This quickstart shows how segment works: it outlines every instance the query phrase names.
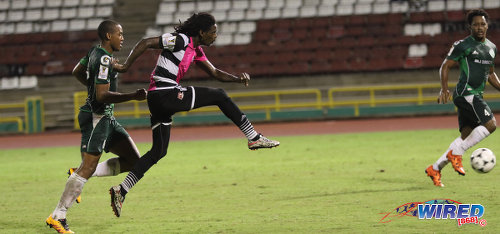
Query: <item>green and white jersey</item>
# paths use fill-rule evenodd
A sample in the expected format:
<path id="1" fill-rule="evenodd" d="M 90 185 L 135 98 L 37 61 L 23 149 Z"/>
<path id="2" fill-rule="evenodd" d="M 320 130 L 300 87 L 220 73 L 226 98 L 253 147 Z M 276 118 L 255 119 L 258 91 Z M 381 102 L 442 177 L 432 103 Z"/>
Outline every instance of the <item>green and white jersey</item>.
<path id="1" fill-rule="evenodd" d="M 459 63 L 460 71 L 460 76 L 453 96 L 458 96 L 479 95 L 481 98 L 488 78 L 490 69 L 494 65 L 494 61 L 497 51 L 496 45 L 487 39 L 483 42 L 477 41 L 471 36 L 470 36 L 462 40 L 455 42 L 448 54 L 447 59 L 456 61 Z"/>
<path id="2" fill-rule="evenodd" d="M 79 109 L 82 111 L 92 112 L 96 114 L 111 116 L 113 115 L 114 104 L 110 103 L 102 103 L 97 101 L 96 94 L 96 84 L 110 84 L 109 91 L 115 92 L 117 89 L 117 72 L 113 71 L 111 63 L 112 55 L 110 54 L 104 49 L 99 46 L 96 46 L 91 48 L 87 55 L 80 60 L 80 64 L 87 67 L 88 81 L 87 89 L 88 91 L 88 96 L 85 105 Z"/>

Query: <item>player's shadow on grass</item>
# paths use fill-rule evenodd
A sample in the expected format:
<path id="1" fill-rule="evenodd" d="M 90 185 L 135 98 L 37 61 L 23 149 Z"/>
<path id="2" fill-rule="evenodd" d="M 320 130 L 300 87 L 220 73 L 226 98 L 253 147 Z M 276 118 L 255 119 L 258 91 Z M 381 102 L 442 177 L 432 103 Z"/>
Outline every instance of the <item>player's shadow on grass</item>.
<path id="1" fill-rule="evenodd" d="M 354 194 L 371 193 L 392 192 L 414 191 L 419 190 L 425 190 L 430 189 L 423 186 L 421 187 L 414 187 L 395 189 L 368 189 L 364 190 L 348 191 L 342 191 L 334 193 L 328 193 L 318 194 L 303 196 L 290 197 L 279 200 L 288 200 L 305 199 L 309 198 L 326 197 L 333 196 L 350 195 Z"/>

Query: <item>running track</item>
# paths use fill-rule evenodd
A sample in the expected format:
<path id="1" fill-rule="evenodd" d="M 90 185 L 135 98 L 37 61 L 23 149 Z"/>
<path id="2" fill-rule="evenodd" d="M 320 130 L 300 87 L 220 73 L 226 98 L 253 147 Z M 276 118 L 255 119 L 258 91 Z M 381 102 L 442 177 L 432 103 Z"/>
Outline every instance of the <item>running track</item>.
<path id="1" fill-rule="evenodd" d="M 456 115 L 448 116 L 436 116 L 393 118 L 360 119 L 299 122 L 269 123 L 260 123 L 254 124 L 256 130 L 269 137 L 297 135 L 324 134 L 333 134 L 363 132 L 386 131 L 416 130 L 429 129 L 448 129 L 458 128 L 457 119 Z M 66 146 L 79 146 L 80 142 L 80 133 L 76 131 L 72 132 L 47 132 L 39 134 L 34 134 L 24 135 L 24 134 L 0 136 L 0 149 L 28 148 L 43 147 Z M 179 126 L 173 126 L 171 136 L 171 141 L 186 141 L 193 140 L 214 139 L 233 138 L 244 137 L 240 131 L 233 125 L 217 125 L 213 126 L 199 126 L 195 127 Z M 136 143 L 151 142 L 151 133 L 150 129 L 129 129 L 129 133 Z M 499 119 L 500 115 L 495 117 Z"/>

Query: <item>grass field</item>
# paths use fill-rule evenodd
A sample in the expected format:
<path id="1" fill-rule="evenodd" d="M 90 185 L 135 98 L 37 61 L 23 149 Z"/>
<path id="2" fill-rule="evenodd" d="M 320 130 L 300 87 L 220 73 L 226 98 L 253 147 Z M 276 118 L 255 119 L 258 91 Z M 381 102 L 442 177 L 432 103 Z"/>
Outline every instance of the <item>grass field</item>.
<path id="1" fill-rule="evenodd" d="M 457 130 L 428 130 L 423 131 L 410 131 L 283 137 L 274 137 L 283 144 L 278 148 L 270 150 L 248 151 L 244 139 L 194 141 L 188 142 L 172 142 L 168 155 L 152 168 L 128 195 L 120 218 L 115 218 L 109 204 L 108 190 L 110 186 L 120 183 L 126 174 L 115 177 L 93 178 L 85 185 L 82 196 L 82 203 L 73 205 L 67 216 L 71 229 L 78 233 L 440 233 L 500 233 L 499 167 L 488 174 L 480 174 L 473 172 L 467 159 L 472 150 L 468 150 L 464 164 L 468 175 L 461 177 L 448 165 L 443 171 L 444 188 L 435 188 L 423 170 L 438 158 L 457 135 Z M 67 168 L 77 166 L 80 161 L 77 147 L 0 150 L 0 233 L 56 233 L 44 225 L 44 220 L 53 210 L 59 199 L 65 183 Z M 463 203 L 484 205 L 485 211 L 483 218 L 489 223 L 484 227 L 472 223 L 458 228 L 456 220 L 420 220 L 414 217 L 395 218 L 391 223 L 379 223 L 384 214 L 407 202 L 423 202 L 432 199 L 452 199 Z M 473 148 L 486 147 L 500 153 L 500 133 L 495 133 Z M 145 153 L 149 148 L 149 144 L 138 144 L 140 151 Z"/>

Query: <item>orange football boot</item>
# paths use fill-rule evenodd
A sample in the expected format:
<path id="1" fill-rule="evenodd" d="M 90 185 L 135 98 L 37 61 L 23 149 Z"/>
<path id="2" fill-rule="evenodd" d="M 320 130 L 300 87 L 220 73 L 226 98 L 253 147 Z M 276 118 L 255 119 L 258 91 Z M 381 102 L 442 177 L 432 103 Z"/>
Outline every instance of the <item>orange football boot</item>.
<path id="1" fill-rule="evenodd" d="M 433 165 L 430 165 L 425 171 L 428 177 L 429 176 L 433 182 L 435 186 L 442 187 L 444 187 L 444 184 L 441 183 L 441 175 L 440 171 L 435 170 L 433 169 Z"/>
<path id="2" fill-rule="evenodd" d="M 447 159 L 451 162 L 452 166 L 456 172 L 463 176 L 465 175 L 465 171 L 462 164 L 462 155 L 454 155 L 452 154 L 452 150 L 450 150 L 447 155 Z"/>

